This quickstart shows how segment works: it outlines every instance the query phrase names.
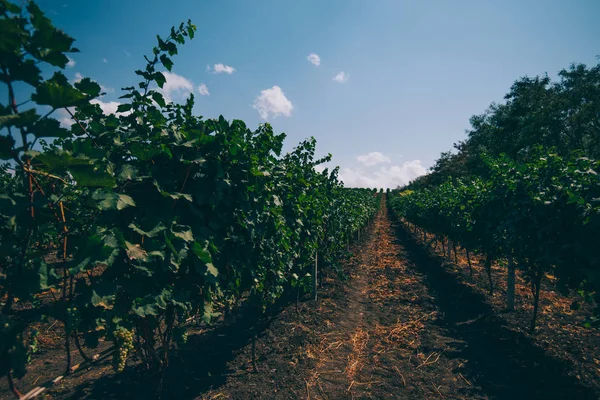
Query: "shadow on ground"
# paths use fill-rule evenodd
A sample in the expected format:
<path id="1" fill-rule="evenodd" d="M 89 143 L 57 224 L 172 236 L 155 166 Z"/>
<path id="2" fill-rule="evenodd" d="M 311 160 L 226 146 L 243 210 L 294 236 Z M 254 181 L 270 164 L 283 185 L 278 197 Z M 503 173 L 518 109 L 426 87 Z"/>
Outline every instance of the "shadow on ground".
<path id="1" fill-rule="evenodd" d="M 230 370 L 230 362 L 235 359 L 239 351 L 250 344 L 255 330 L 259 341 L 262 334 L 269 326 L 272 319 L 283 305 L 281 305 L 262 318 L 247 310 L 240 310 L 225 323 L 208 332 L 189 336 L 186 345 L 173 352 L 170 357 L 170 363 L 164 382 L 163 399 L 192 399 L 202 395 L 206 391 L 223 385 L 229 377 L 252 373 L 251 365 L 238 365 L 235 371 Z M 129 368 L 120 374 L 103 375 L 96 380 L 85 382 L 69 395 L 69 399 L 149 399 L 158 398 L 156 390 L 156 379 L 145 375 L 140 368 Z M 287 304 L 291 303 L 289 298 Z"/>
<path id="2" fill-rule="evenodd" d="M 591 389 L 580 384 L 575 378 L 568 375 L 568 365 L 564 362 L 551 357 L 541 348 L 534 344 L 531 338 L 504 325 L 502 321 L 485 301 L 484 296 L 456 280 L 454 276 L 442 267 L 442 260 L 415 241 L 411 234 L 394 218 L 393 222 L 398 241 L 404 250 L 400 255 L 414 271 L 425 275 L 428 288 L 442 314 L 437 322 L 453 336 L 466 342 L 451 356 L 469 360 L 461 369 L 464 376 L 475 385 L 481 387 L 490 398 L 501 399 L 563 399 L 594 400 L 598 398 L 597 394 Z"/>

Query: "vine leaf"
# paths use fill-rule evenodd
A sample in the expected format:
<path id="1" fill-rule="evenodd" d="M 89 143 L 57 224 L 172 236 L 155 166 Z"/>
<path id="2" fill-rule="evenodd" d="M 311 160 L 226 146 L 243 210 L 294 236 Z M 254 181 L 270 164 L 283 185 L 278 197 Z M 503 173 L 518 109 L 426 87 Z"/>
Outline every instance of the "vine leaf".
<path id="1" fill-rule="evenodd" d="M 111 192 L 96 191 L 92 196 L 93 199 L 97 201 L 96 206 L 101 210 L 121 210 L 127 207 L 135 207 L 135 202 L 130 196 L 122 194 Z"/>
<path id="2" fill-rule="evenodd" d="M 83 92 L 73 87 L 68 81 L 64 74 L 60 72 L 55 72 L 53 77 L 39 85 L 36 89 L 36 92 L 32 94 L 32 98 L 38 105 L 47 105 L 55 109 L 71 107 L 81 104 L 88 98 Z"/>

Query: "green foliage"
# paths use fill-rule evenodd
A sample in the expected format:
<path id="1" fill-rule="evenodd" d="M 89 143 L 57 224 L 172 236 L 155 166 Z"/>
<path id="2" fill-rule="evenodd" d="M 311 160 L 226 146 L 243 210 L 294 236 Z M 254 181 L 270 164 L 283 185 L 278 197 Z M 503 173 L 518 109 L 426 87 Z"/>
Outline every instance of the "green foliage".
<path id="1" fill-rule="evenodd" d="M 494 259 L 512 257 L 532 283 L 539 286 L 539 280 L 544 273 L 549 272 L 556 276 L 561 289 L 581 289 L 587 293 L 600 293 L 600 260 L 594 246 L 600 227 L 600 162 L 583 157 L 565 157 L 538 147 L 526 163 L 516 162 L 507 157 L 484 159 L 487 179 L 448 180 L 440 185 L 401 193 L 390 200 L 390 205 L 403 217 L 433 233 L 446 236 L 472 250 L 477 250 L 490 256 Z"/>

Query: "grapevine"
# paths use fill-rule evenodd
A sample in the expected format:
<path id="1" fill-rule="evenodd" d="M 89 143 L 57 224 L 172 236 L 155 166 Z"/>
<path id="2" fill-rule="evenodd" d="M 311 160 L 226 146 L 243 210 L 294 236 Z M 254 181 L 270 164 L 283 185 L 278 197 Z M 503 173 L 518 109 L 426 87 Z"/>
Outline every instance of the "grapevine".
<path id="1" fill-rule="evenodd" d="M 478 251 L 486 256 L 488 272 L 491 260 L 509 258 L 516 263 L 531 284 L 534 298 L 534 311 L 531 322 L 531 329 L 535 329 L 541 281 L 546 272 L 558 277 L 558 288 L 564 291 L 577 290 L 589 297 L 599 293 L 598 271 L 600 267 L 592 242 L 600 225 L 600 205 L 597 200 L 600 194 L 599 161 L 576 156 L 564 157 L 540 148 L 527 163 L 519 163 L 506 158 L 486 158 L 487 179 L 480 178 L 449 180 L 439 185 L 400 192 L 390 198 L 390 206 L 403 218 L 438 236 L 446 237 L 472 251 Z M 490 293 L 494 290 L 490 276 Z"/>
<path id="2" fill-rule="evenodd" d="M 276 134 L 268 123 L 252 130 L 241 120 L 206 119 L 193 115 L 193 94 L 182 104 L 167 102 L 160 91 L 182 45 L 195 37 L 196 27 L 190 20 L 172 28 L 166 37 L 158 37 L 144 68 L 134 71 L 141 81 L 125 88 L 117 114 L 105 114 L 93 100 L 101 95 L 101 86 L 87 77 L 71 85 L 62 71 L 68 63 L 67 54 L 77 52 L 73 38 L 55 27 L 34 2 L 24 7 L 0 0 L 0 16 L 10 35 L 2 35 L 0 53 L 2 81 L 8 89 L 8 102 L 0 103 L 0 159 L 6 162 L 0 168 L 0 232 L 3 241 L 0 250 L 0 291 L 7 327 L 2 335 L 2 375 L 19 377 L 26 373 L 27 357 L 22 337 L 27 328 L 9 317 L 15 302 L 35 302 L 42 293 L 61 293 L 47 313 L 64 324 L 67 374 L 70 370 L 70 341 L 73 337 L 80 352 L 79 337 L 88 348 L 96 348 L 101 341 L 112 341 L 117 348 L 113 366 L 120 372 L 134 350 L 144 368 L 162 378 L 173 343 L 184 344 L 188 335 L 185 320 L 196 319 L 208 324 L 224 311 L 219 305 L 226 303 L 232 308 L 248 301 L 258 315 L 291 290 L 304 294 L 317 251 L 324 267 L 334 266 L 348 241 L 376 214 L 378 202 L 370 189 L 346 189 L 337 177 L 338 169 L 319 171 L 315 168 L 331 158 L 315 158 L 316 142 L 313 137 L 300 143 L 291 153 L 281 154 L 286 134 Z M 72 117 L 72 125 L 66 129 L 54 117 L 57 110 L 66 110 Z M 12 86 L 18 81 L 31 89 L 27 99 L 18 99 Z M 36 65 L 43 65 L 51 73 L 43 75 Z M 130 328 L 113 328 L 114 320 Z"/>

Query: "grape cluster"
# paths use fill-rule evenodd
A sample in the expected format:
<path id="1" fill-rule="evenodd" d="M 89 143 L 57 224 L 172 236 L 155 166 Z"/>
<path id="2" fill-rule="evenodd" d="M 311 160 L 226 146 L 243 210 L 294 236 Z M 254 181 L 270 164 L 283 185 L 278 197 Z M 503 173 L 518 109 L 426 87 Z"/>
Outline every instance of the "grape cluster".
<path id="1" fill-rule="evenodd" d="M 117 350 L 114 355 L 113 360 L 113 366 L 116 372 L 121 372 L 124 370 L 127 358 L 130 351 L 134 349 L 133 342 L 133 332 L 126 329 L 122 327 L 120 327 L 115 330 L 114 334 Z"/>
<path id="2" fill-rule="evenodd" d="M 177 327 L 174 331 L 174 338 L 175 342 L 179 345 L 182 345 L 186 343 L 188 338 L 188 330 L 183 327 Z"/>

